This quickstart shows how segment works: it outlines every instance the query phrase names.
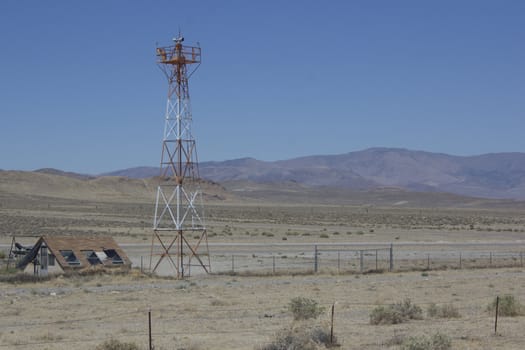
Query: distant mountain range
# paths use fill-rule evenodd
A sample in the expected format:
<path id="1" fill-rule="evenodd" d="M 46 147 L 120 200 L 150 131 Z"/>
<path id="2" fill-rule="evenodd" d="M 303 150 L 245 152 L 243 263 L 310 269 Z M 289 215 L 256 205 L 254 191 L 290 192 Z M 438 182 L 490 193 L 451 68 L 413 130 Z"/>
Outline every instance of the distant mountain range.
<path id="1" fill-rule="evenodd" d="M 282 183 L 289 182 L 311 187 L 327 187 L 365 190 L 389 187 L 395 187 L 406 190 L 425 192 L 446 192 L 475 197 L 525 199 L 525 153 L 498 153 L 473 156 L 454 156 L 445 154 L 390 148 L 372 148 L 366 150 L 337 155 L 319 155 L 269 162 L 248 158 L 216 162 L 204 162 L 199 164 L 199 170 L 202 178 L 221 183 L 232 181 L 247 181 L 255 183 Z M 138 167 L 101 174 L 107 176 L 123 176 L 131 178 L 146 178 L 159 175 L 159 169 L 151 167 Z"/>

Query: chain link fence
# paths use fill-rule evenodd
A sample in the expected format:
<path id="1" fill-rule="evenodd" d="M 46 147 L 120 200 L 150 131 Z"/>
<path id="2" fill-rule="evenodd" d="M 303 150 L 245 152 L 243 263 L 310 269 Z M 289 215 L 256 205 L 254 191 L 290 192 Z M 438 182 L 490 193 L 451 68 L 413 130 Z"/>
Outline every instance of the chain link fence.
<path id="1" fill-rule="evenodd" d="M 511 246 L 504 244 L 487 245 L 473 244 L 363 244 L 359 245 L 351 244 L 223 244 L 209 247 L 213 274 L 241 274 L 250 275 L 336 273 L 361 273 L 395 271 L 483 268 L 495 267 L 524 267 L 525 246 Z M 147 272 L 149 257 L 144 249 L 136 247 L 125 247 L 135 267 L 140 267 Z M 156 271 L 161 275 L 168 275 L 173 273 L 171 265 L 166 264 Z M 199 266 L 190 266 L 188 273 L 195 275 L 204 273 Z"/>

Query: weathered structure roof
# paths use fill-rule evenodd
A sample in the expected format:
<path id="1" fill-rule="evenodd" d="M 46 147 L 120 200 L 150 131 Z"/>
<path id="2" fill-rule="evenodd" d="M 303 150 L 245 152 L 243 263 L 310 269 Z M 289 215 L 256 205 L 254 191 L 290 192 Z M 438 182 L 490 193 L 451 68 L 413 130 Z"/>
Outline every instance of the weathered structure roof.
<path id="1" fill-rule="evenodd" d="M 24 268 L 35 259 L 43 243 L 47 247 L 50 254 L 54 255 L 56 261 L 63 269 L 80 268 L 84 268 L 99 264 L 105 266 L 122 266 L 131 267 L 131 262 L 126 254 L 114 240 L 112 237 L 102 236 L 78 237 L 80 236 L 41 236 L 29 253 L 20 261 L 17 267 Z"/>

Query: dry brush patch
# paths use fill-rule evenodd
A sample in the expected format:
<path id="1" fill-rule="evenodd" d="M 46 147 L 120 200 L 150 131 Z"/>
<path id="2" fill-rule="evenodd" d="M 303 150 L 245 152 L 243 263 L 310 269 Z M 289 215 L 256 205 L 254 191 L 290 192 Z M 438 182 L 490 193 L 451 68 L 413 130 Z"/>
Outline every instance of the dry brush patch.
<path id="1" fill-rule="evenodd" d="M 413 304 L 408 298 L 403 301 L 385 306 L 379 306 L 373 309 L 370 315 L 370 322 L 372 325 L 387 324 L 396 324 L 406 322 L 410 320 L 419 320 L 423 319 L 423 315 L 422 310 L 419 306 Z"/>
<path id="2" fill-rule="evenodd" d="M 452 342 L 450 338 L 446 335 L 440 333 L 436 333 L 431 336 L 422 335 L 420 336 L 412 336 L 404 340 L 401 344 L 401 350 L 447 350 L 452 349 Z"/>
<path id="3" fill-rule="evenodd" d="M 271 342 L 259 348 L 261 350 L 280 350 L 297 349 L 312 350 L 335 347 L 339 346 L 337 338 L 333 333 L 329 325 L 316 322 L 316 319 L 324 312 L 324 308 L 320 306 L 316 300 L 304 297 L 293 297 L 288 304 L 288 311 L 293 315 L 293 320 L 292 324 L 279 331 Z"/>
<path id="4" fill-rule="evenodd" d="M 77 349 L 91 349 L 113 334 L 120 343 L 132 343 L 145 349 L 146 310 L 152 307 L 156 349 L 191 346 L 196 343 L 200 349 L 246 349 L 267 344 L 282 330 L 289 332 L 293 317 L 285 306 L 300 290 L 304 297 L 318 301 L 320 307 L 327 307 L 336 301 L 335 330 L 341 337 L 342 349 L 377 349 L 391 340 L 396 331 L 404 334 L 404 340 L 438 331 L 450 338 L 455 349 L 497 349 L 520 348 L 525 340 L 522 330 L 525 325 L 523 317 L 514 317 L 511 322 L 500 321 L 501 337 L 491 336 L 493 313 L 487 311 L 487 305 L 499 294 L 510 293 L 523 300 L 525 287 L 520 269 L 442 270 L 423 275 L 419 272 L 356 275 L 346 274 L 313 274 L 309 271 L 283 275 L 268 272 L 240 273 L 236 276 L 215 275 L 199 277 L 186 282 L 147 276 L 104 275 L 69 278 L 59 277 L 46 281 L 29 281 L 17 285 L 0 282 L 0 307 L 4 311 L 0 326 L 0 345 L 21 349 L 32 347 L 27 342 L 49 342 L 45 346 L 55 349 L 70 349 L 73 341 Z M 207 208 L 210 235 L 214 242 L 282 242 L 285 236 L 287 242 L 388 242 L 445 240 L 454 242 L 501 241 L 513 242 L 521 237 L 525 221 L 524 213 L 497 210 L 384 208 L 351 206 L 287 205 L 270 204 L 266 205 L 212 205 Z M 89 233 L 115 235 L 125 241 L 140 242 L 150 236 L 151 204 L 127 202 L 95 202 L 42 198 L 24 199 L 16 198 L 1 202 L 0 211 L 1 233 L 7 243 L 11 233 Z M 452 317 L 453 309 L 437 311 L 437 317 L 403 323 L 370 325 L 370 313 L 377 306 L 387 307 L 407 297 L 416 305 L 454 305 L 462 319 Z"/>
<path id="5" fill-rule="evenodd" d="M 31 342 L 49 332 L 53 349 L 69 349 L 72 341 L 79 341 L 75 348 L 86 349 L 95 347 L 110 336 L 121 342 L 133 343 L 144 349 L 147 341 L 147 311 L 152 308 L 154 343 L 157 349 L 168 349 L 196 344 L 202 349 L 243 349 L 261 347 L 278 340 L 277 336 L 290 331 L 300 333 L 299 324 L 313 320 L 294 321 L 289 305 L 292 298 L 298 295 L 317 302 L 319 307 L 329 308 L 335 300 L 335 334 L 340 336 L 341 349 L 377 349 L 380 344 L 388 344 L 395 334 L 404 334 L 402 341 L 423 334 L 431 335 L 438 332 L 450 338 L 455 349 L 481 349 L 483 345 L 493 349 L 519 348 L 525 339 L 521 330 L 525 325 L 525 317 L 515 317 L 510 323 L 503 318 L 499 326 L 502 336 L 492 337 L 494 316 L 486 311 L 487 304 L 499 293 L 513 290 L 519 299 L 525 296 L 517 293 L 525 288 L 525 283 L 515 278 L 523 273 L 518 269 L 452 271 L 435 272 L 424 278 L 419 272 L 374 274 L 355 276 L 328 275 L 248 277 L 211 276 L 183 281 L 151 277 L 113 276 L 89 276 L 77 279 L 59 278 L 50 281 L 19 285 L 1 284 L 0 301 L 4 314 L 0 324 L 0 345 Z M 462 319 L 450 318 L 417 320 L 406 323 L 370 325 L 369 318 L 371 311 L 379 305 L 387 306 L 410 297 L 410 305 L 425 306 L 435 302 L 437 306 L 452 304 L 457 305 Z M 323 327 L 322 333 L 316 333 L 319 338 L 326 337 L 328 314 L 325 310 L 314 323 Z"/>
<path id="6" fill-rule="evenodd" d="M 238 205 L 234 203 L 220 204 L 211 202 L 206 207 L 210 235 L 219 240 L 300 241 L 330 240 L 334 241 L 357 240 L 393 240 L 397 237 L 402 240 L 416 234 L 422 239 L 472 239 L 497 234 L 508 239 L 516 238 L 524 231 L 525 221 L 523 212 L 494 209 L 431 209 L 383 207 L 373 207 L 330 205 L 286 205 L 279 203 L 250 204 Z M 100 201 L 44 197 L 40 196 L 11 198 L 4 196 L 0 198 L 0 221 L 4 224 L 0 228 L 0 234 L 53 234 L 57 233 L 82 234 L 109 234 L 139 240 L 151 234 L 152 203 L 139 202 L 131 196 L 128 201 L 121 198 L 114 201 Z"/>
<path id="7" fill-rule="evenodd" d="M 512 317 L 521 316 L 525 315 L 525 307 L 513 294 L 507 294 L 500 297 L 496 297 L 488 306 L 487 309 L 490 313 L 494 313 L 497 307 L 498 315 L 503 316 Z"/>

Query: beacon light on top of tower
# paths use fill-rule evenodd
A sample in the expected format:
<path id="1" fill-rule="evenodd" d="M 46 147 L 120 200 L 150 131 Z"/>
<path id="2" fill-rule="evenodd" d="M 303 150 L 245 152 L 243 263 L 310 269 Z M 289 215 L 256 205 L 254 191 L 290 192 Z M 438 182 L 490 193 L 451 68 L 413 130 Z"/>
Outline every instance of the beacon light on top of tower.
<path id="1" fill-rule="evenodd" d="M 199 46 L 195 46 L 183 45 L 184 37 L 180 36 L 172 40 L 176 43 L 173 45 L 162 47 L 157 47 L 156 51 L 157 53 L 157 57 L 159 58 L 158 63 L 163 64 L 173 65 L 190 64 L 200 63 L 201 57 L 201 49 Z"/>

